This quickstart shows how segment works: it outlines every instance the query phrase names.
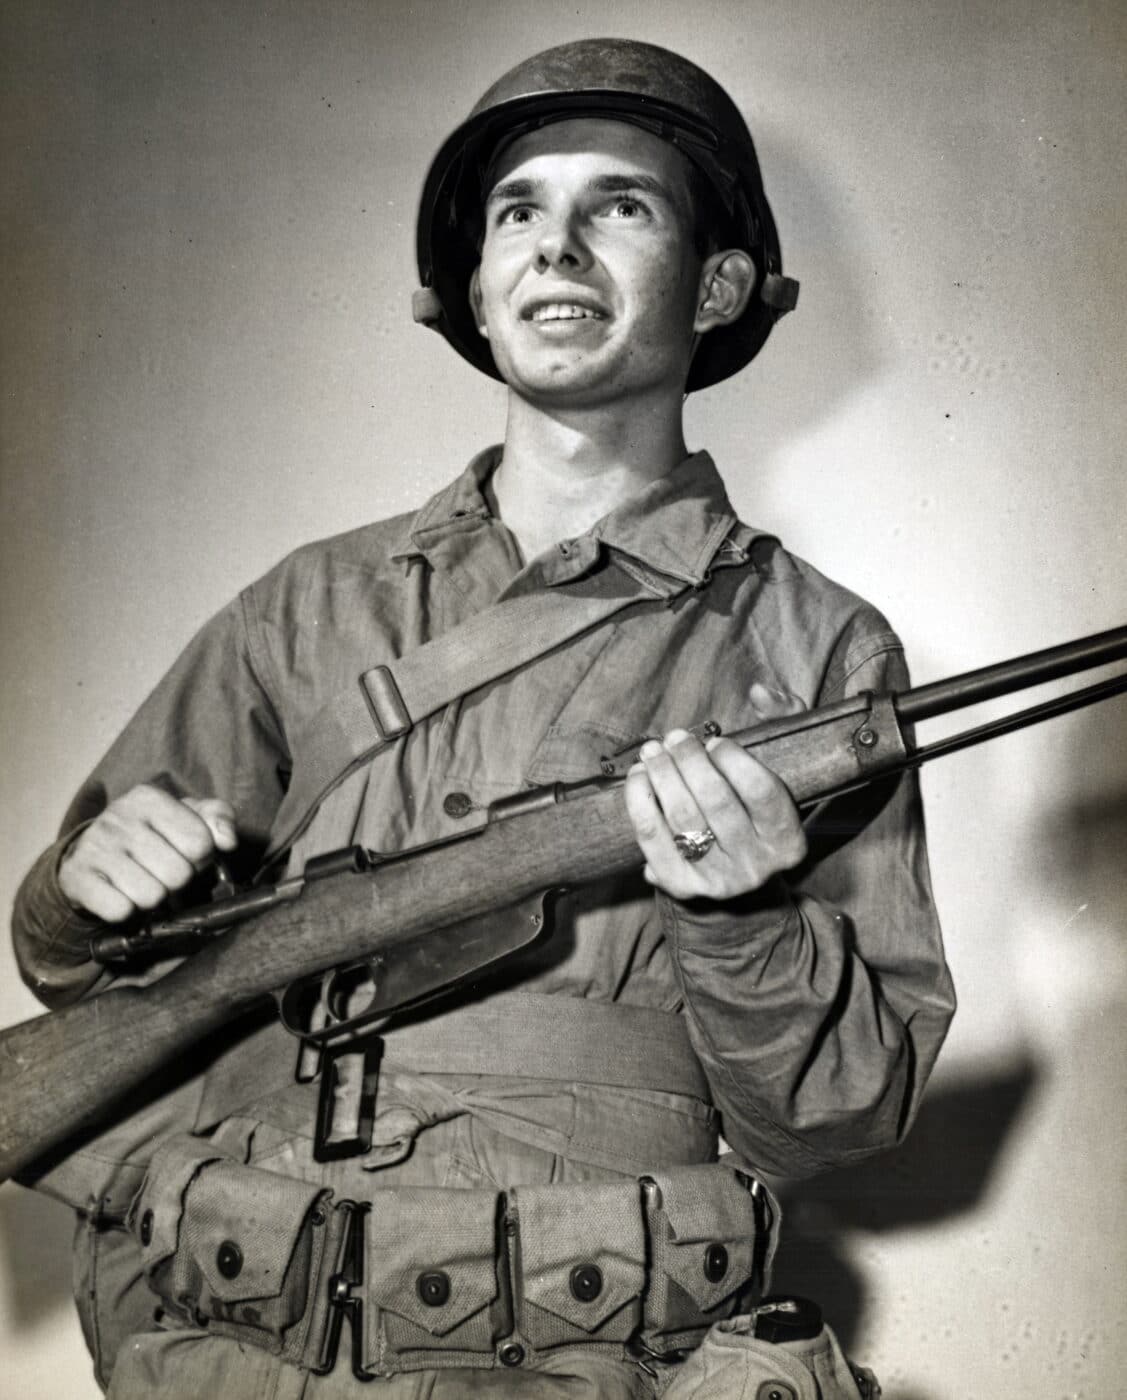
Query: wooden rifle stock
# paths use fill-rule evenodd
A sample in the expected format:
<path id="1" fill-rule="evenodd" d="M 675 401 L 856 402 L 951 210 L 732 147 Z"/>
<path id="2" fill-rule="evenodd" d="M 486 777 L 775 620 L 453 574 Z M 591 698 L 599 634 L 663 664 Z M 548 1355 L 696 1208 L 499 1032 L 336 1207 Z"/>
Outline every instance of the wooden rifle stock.
<path id="1" fill-rule="evenodd" d="M 485 826 L 455 840 L 377 864 L 369 871 L 309 883 L 298 899 L 285 899 L 217 938 L 158 981 L 145 986 L 123 986 L 0 1032 L 0 1181 L 22 1171 L 67 1139 L 123 1108 L 146 1080 L 275 990 L 341 964 L 367 959 L 377 948 L 390 961 L 397 948 L 438 929 L 451 929 L 553 887 L 570 886 L 622 873 L 643 863 L 623 803 L 622 780 L 597 780 L 523 793 L 496 804 Z M 959 748 L 1127 689 L 1123 675 L 923 749 L 907 751 L 899 725 L 1127 656 L 1127 626 L 1104 634 L 898 695 L 859 695 L 827 707 L 771 721 L 735 737 L 783 780 L 799 805 L 810 804 Z"/>

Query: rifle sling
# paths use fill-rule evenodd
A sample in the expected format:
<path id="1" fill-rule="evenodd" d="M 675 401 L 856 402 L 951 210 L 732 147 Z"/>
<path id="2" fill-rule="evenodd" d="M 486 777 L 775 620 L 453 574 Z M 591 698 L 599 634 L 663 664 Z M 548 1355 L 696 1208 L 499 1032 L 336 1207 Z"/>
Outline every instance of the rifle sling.
<path id="1" fill-rule="evenodd" d="M 271 863 L 299 837 L 329 793 L 367 760 L 408 733 L 414 725 L 457 699 L 523 667 L 633 605 L 667 603 L 691 586 L 687 581 L 657 574 L 631 560 L 628 566 L 613 560 L 570 584 L 503 599 L 391 662 L 368 668 L 355 683 L 331 696 L 303 727 L 294 751 L 297 758 L 291 783 L 275 821 L 266 863 Z"/>

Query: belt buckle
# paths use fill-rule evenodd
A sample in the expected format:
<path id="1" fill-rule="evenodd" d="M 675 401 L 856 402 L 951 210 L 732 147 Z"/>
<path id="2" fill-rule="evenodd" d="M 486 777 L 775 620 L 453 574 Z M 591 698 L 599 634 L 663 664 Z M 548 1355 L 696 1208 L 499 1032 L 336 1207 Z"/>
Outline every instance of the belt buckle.
<path id="1" fill-rule="evenodd" d="M 328 1319 L 316 1362 L 310 1369 L 314 1374 L 325 1375 L 335 1369 L 343 1325 L 347 1319 L 350 1331 L 351 1369 L 355 1379 L 362 1382 L 376 1380 L 376 1374 L 365 1369 L 363 1343 L 363 1298 L 354 1293 L 363 1283 L 364 1257 L 364 1235 L 363 1222 L 368 1206 L 346 1198 L 338 1202 L 336 1208 L 346 1213 L 346 1224 L 340 1251 L 338 1268 L 330 1277 L 328 1283 Z"/>

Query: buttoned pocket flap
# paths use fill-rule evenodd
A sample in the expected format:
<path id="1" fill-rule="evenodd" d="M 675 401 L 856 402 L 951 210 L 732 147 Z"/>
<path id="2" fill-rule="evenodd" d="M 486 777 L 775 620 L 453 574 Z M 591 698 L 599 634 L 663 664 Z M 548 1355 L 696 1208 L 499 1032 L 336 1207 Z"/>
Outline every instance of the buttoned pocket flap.
<path id="1" fill-rule="evenodd" d="M 273 1173 L 235 1163 L 217 1162 L 204 1170 L 187 1195 L 181 1233 L 182 1247 L 193 1259 L 214 1299 L 229 1303 L 276 1298 L 284 1289 L 287 1271 L 310 1212 L 322 1188 Z"/>
<path id="2" fill-rule="evenodd" d="M 655 1255 L 662 1269 L 704 1314 L 747 1285 L 754 1272 L 759 1228 L 754 1197 L 734 1170 L 717 1166 L 684 1168 L 653 1175 L 661 1191 L 661 1204 L 656 1220 Z"/>
<path id="3" fill-rule="evenodd" d="M 498 1297 L 497 1245 L 499 1193 L 487 1190 L 394 1187 L 374 1192 L 367 1224 L 368 1299 L 381 1313 L 388 1344 L 397 1350 L 428 1346 L 428 1338 L 447 1337 L 451 1346 L 490 1344 L 492 1329 L 487 1311 Z"/>
<path id="4" fill-rule="evenodd" d="M 149 1275 L 177 1250 L 186 1193 L 196 1177 L 207 1164 L 223 1158 L 211 1143 L 180 1133 L 166 1141 L 153 1155 L 140 1192 L 130 1212 L 130 1227 L 140 1244 L 145 1269 Z"/>
<path id="5" fill-rule="evenodd" d="M 626 1340 L 637 1326 L 645 1277 L 645 1238 L 637 1182 L 521 1187 L 513 1192 L 518 1220 L 523 1301 L 521 1329 L 536 1346 L 552 1346 L 589 1336 L 601 1340 Z"/>

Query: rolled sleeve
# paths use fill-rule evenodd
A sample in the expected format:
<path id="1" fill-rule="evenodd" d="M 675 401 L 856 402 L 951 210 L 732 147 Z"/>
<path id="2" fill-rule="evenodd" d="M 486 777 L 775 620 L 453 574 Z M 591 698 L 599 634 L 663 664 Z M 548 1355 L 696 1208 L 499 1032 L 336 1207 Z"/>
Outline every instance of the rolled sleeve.
<path id="1" fill-rule="evenodd" d="M 931 891 L 916 775 L 905 773 L 828 804 L 810 823 L 810 855 L 787 882 L 777 878 L 750 898 L 729 904 L 686 905 L 660 895 L 660 913 L 672 948 L 694 1046 L 708 1075 L 728 1141 L 762 1169 L 796 1177 L 856 1160 L 897 1143 L 908 1129 L 955 1007 Z M 847 691 L 901 689 L 908 679 L 900 651 L 881 638 L 880 649 L 836 673 Z"/>
<path id="2" fill-rule="evenodd" d="M 235 806 L 241 848 L 249 854 L 260 852 L 282 795 L 287 758 L 275 710 L 254 663 L 248 595 L 241 596 L 204 626 L 146 701 L 77 794 L 64 819 L 58 839 L 37 860 L 21 884 L 13 910 L 13 942 L 21 974 L 30 989 L 48 1006 L 66 1005 L 111 979 L 90 958 L 89 940 L 100 924 L 72 908 L 61 891 L 58 876 L 59 861 L 71 843 L 111 802 L 142 782 L 157 785 L 178 797 L 223 797 Z"/>

